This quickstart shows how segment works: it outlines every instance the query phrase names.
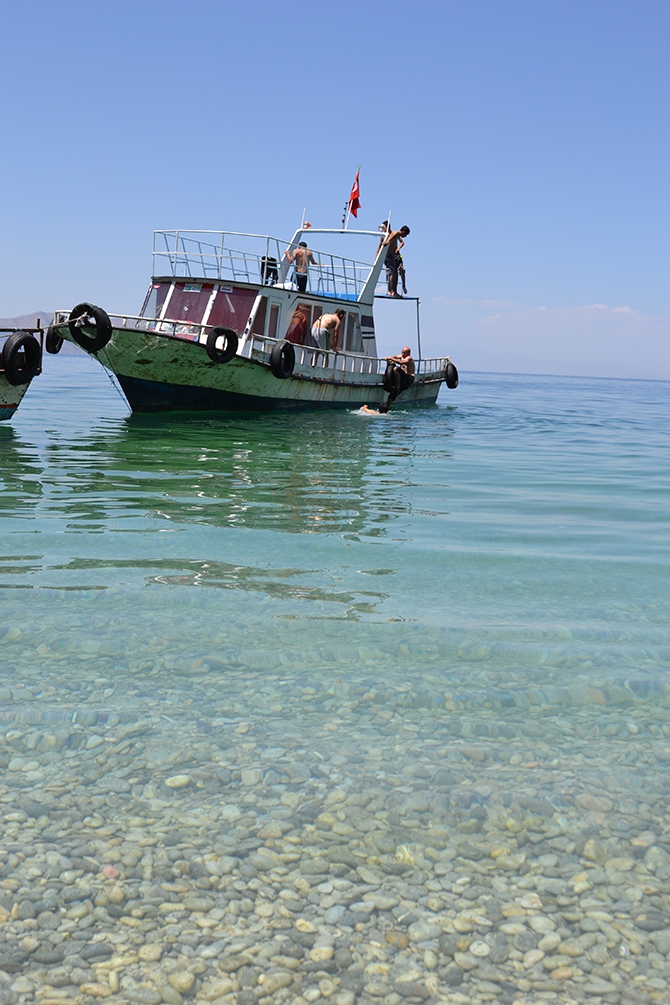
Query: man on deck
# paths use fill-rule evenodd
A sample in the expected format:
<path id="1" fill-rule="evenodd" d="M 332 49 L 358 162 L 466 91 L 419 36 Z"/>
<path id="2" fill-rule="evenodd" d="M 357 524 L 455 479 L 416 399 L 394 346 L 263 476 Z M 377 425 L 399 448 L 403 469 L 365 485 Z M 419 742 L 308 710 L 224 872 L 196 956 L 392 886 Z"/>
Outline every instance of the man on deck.
<path id="1" fill-rule="evenodd" d="M 290 248 L 286 252 L 287 259 L 294 264 L 294 279 L 297 287 L 300 292 L 306 292 L 307 286 L 309 264 L 317 266 L 312 253 L 305 242 L 301 242 L 292 254 Z"/>
<path id="2" fill-rule="evenodd" d="M 317 319 L 312 327 L 311 332 L 312 341 L 315 346 L 322 349 L 336 351 L 339 347 L 338 342 L 341 323 L 346 311 L 339 307 L 333 314 L 323 314 Z"/>

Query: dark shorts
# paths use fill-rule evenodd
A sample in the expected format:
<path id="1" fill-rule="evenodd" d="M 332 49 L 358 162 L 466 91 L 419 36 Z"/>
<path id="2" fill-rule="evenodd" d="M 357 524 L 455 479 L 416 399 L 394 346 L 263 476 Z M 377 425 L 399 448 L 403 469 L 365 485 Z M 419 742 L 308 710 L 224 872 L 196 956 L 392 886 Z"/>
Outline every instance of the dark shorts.
<path id="1" fill-rule="evenodd" d="M 387 271 L 388 272 L 396 274 L 402 265 L 402 256 L 398 253 L 392 253 L 388 252 L 386 256 L 384 264 Z"/>
<path id="2" fill-rule="evenodd" d="M 307 274 L 295 273 L 294 276 L 295 282 L 297 287 L 300 292 L 305 292 L 307 287 L 307 281 L 308 277 Z"/>

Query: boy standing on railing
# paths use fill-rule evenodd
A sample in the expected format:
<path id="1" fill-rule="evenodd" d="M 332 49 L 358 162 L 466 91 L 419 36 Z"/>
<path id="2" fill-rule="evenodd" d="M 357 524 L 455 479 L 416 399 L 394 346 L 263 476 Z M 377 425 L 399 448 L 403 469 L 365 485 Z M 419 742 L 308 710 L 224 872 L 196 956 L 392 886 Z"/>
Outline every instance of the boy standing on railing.
<path id="1" fill-rule="evenodd" d="M 404 238 L 410 234 L 410 227 L 404 226 L 399 229 L 389 234 L 383 243 L 387 248 L 386 258 L 384 263 L 386 268 L 388 287 L 388 295 L 391 297 L 400 297 L 397 290 L 399 270 L 402 266 L 402 258 L 400 254 L 400 250 L 404 245 Z"/>

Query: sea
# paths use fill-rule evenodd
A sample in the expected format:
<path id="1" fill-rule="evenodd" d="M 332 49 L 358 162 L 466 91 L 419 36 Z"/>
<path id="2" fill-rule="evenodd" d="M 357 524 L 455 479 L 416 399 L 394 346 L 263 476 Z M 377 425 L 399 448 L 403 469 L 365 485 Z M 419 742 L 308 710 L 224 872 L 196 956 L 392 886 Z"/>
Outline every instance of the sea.
<path id="1" fill-rule="evenodd" d="M 81 995 L 80 1001 L 175 1002 L 191 997 L 235 1005 L 271 1002 L 404 1002 L 666 1001 L 670 982 L 670 627 L 670 388 L 666 382 L 468 373 L 431 408 L 368 416 L 356 411 L 245 415 L 133 415 L 104 370 L 86 356 L 48 357 L 13 420 L 0 426 L 0 812 L 0 996 Z"/>

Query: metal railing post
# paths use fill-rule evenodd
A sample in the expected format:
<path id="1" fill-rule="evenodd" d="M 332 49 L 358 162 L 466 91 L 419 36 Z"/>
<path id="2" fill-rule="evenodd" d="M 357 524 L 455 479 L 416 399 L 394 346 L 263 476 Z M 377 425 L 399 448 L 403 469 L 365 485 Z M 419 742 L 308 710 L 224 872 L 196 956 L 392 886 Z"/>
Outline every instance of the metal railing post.
<path id="1" fill-rule="evenodd" d="M 420 302 L 418 296 L 416 301 L 417 323 L 417 340 L 418 352 L 419 362 L 421 359 L 421 349 L 420 326 Z"/>
<path id="2" fill-rule="evenodd" d="M 173 275 L 177 276 L 177 269 L 178 249 L 179 235 L 179 231 L 175 231 L 175 245 L 174 256 Z"/>

